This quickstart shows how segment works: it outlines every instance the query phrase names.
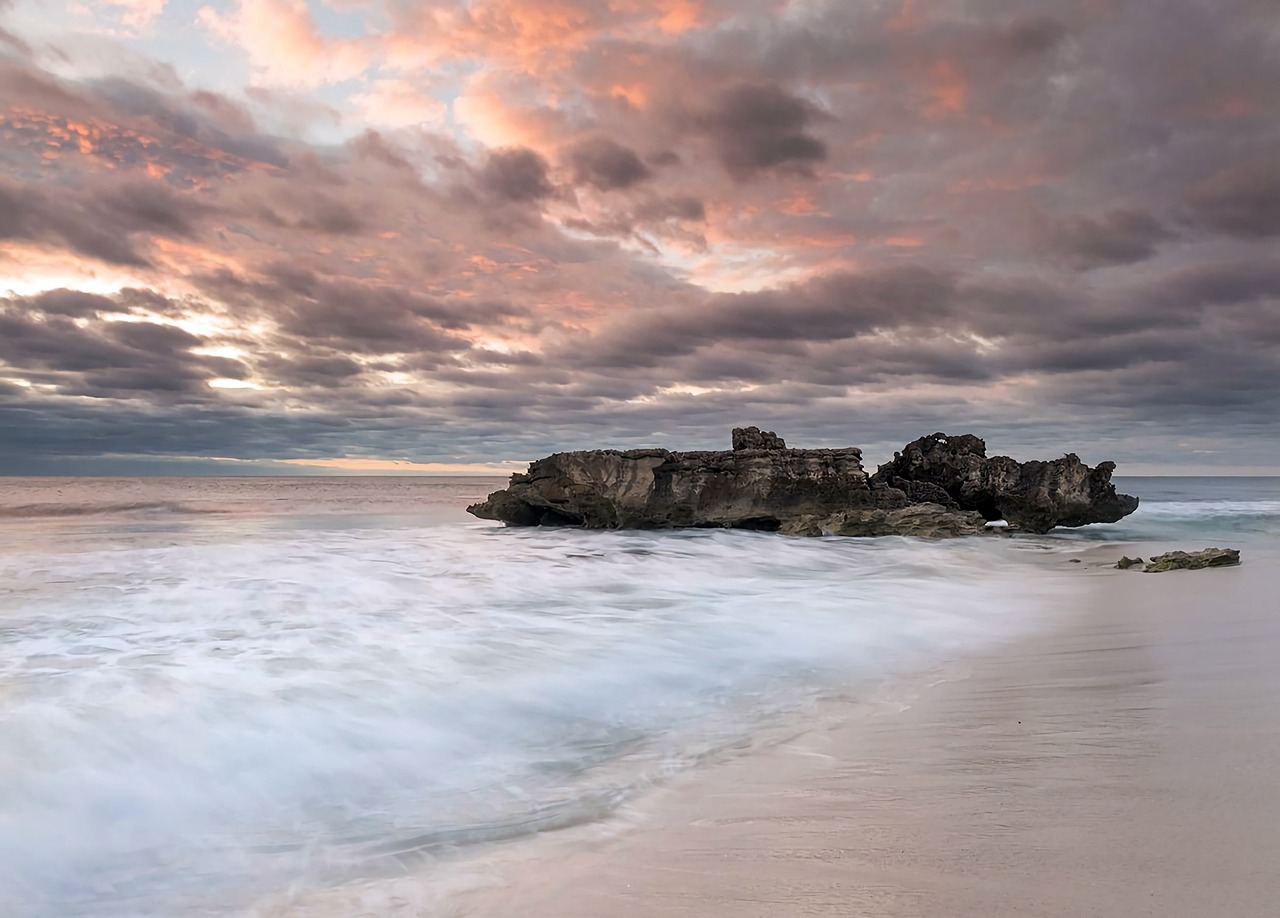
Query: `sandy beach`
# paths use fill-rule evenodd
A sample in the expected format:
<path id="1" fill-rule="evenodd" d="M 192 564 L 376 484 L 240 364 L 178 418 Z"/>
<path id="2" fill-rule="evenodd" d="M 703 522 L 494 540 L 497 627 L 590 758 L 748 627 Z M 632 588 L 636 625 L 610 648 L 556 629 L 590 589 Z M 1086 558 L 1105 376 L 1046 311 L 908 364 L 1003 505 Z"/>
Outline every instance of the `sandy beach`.
<path id="1" fill-rule="evenodd" d="M 526 861 L 502 865 L 500 884 L 460 903 L 457 913 L 481 916 L 767 916 L 1258 915 L 1271 913 L 1280 890 L 1280 791 L 1274 779 L 1280 744 L 1276 657 L 1280 651 L 1280 562 L 1255 552 L 1241 568 L 1149 575 L 1111 571 L 1105 563 L 1120 554 L 1111 547 L 1091 551 L 1076 569 L 1086 606 L 1054 632 L 1011 644 L 983 657 L 953 664 L 907 707 L 852 705 L 834 727 L 812 730 L 769 749 L 686 775 L 649 799 L 613 837 L 548 835 Z"/>

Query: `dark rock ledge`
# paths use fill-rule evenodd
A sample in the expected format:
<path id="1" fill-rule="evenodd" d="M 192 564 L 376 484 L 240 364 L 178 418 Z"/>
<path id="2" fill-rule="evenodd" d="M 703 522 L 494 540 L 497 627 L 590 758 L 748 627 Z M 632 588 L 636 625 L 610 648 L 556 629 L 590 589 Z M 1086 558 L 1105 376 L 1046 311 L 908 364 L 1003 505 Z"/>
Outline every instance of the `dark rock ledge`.
<path id="1" fill-rule="evenodd" d="M 950 436 L 939 433 L 913 441 L 874 474 L 864 472 L 859 448 L 791 449 L 776 434 L 750 427 L 733 430 L 733 450 L 676 452 L 661 449 L 597 450 L 560 453 L 532 462 L 526 473 L 513 475 L 509 486 L 467 509 L 475 516 L 521 526 L 572 526 L 586 528 L 734 528 L 814 535 L 947 537 L 982 532 L 988 521 L 1004 519 L 1012 530 L 1041 533 L 1060 527 L 1117 521 L 1137 508 L 1138 498 L 1118 494 L 1110 480 L 1115 463 L 1105 462 L 1091 469 L 1072 454 L 1050 461 L 1019 462 L 1004 456 L 986 458 L 984 441 L 972 435 Z"/>
<path id="2" fill-rule="evenodd" d="M 1237 549 L 1211 547 L 1199 551 L 1189 552 L 1179 550 L 1153 556 L 1149 562 L 1142 568 L 1143 572 L 1166 572 L 1174 570 L 1197 570 L 1215 567 L 1238 566 L 1241 562 L 1241 552 Z M 1142 566 L 1142 559 L 1123 557 L 1115 566 L 1123 571 Z"/>

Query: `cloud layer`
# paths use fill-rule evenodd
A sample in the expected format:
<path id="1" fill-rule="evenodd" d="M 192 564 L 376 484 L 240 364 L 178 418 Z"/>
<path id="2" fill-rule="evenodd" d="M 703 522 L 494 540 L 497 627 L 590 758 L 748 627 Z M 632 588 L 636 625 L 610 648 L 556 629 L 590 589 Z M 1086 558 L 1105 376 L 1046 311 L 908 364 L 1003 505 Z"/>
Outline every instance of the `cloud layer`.
<path id="1" fill-rule="evenodd" d="M 0 13 L 0 295 L 0 473 L 210 457 L 246 460 L 406 459 L 417 463 L 505 463 L 564 448 L 598 445 L 718 445 L 738 422 L 771 425 L 797 443 L 863 444 L 872 460 L 922 432 L 973 429 L 1012 454 L 1071 449 L 1148 468 L 1276 468 L 1275 392 L 1280 388 L 1280 98 L 1280 38 L 1268 3 L 943 0 L 867 4 L 708 0 L 534 0 L 131 2 L 93 6 L 18 0 Z"/>

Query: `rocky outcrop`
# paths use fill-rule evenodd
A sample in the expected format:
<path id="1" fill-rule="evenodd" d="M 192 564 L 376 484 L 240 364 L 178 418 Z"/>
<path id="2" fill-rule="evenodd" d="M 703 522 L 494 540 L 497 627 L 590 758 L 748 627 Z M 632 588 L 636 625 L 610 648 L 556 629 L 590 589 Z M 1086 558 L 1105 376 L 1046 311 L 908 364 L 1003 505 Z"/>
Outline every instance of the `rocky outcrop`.
<path id="1" fill-rule="evenodd" d="M 870 481 L 914 495 L 928 494 L 920 488 L 941 489 L 959 509 L 979 512 L 988 520 L 1004 519 L 1015 529 L 1042 534 L 1058 526 L 1075 527 L 1091 524 L 1115 522 L 1137 509 L 1137 498 L 1117 493 L 1111 479 L 1115 464 L 1105 461 L 1092 469 L 1071 453 L 1056 460 L 1019 462 L 1006 456 L 986 457 L 986 442 L 973 435 L 950 436 L 938 433 L 913 441 L 873 475 Z"/>
<path id="2" fill-rule="evenodd" d="M 732 432 L 732 449 L 736 451 L 741 450 L 779 450 L 786 449 L 786 445 L 783 439 L 770 431 L 761 431 L 758 427 L 752 426 L 745 428 L 735 428 Z"/>
<path id="3" fill-rule="evenodd" d="M 982 440 L 967 436 L 963 460 L 936 462 L 935 448 L 913 450 L 922 440 L 908 446 L 906 455 L 920 454 L 924 462 L 903 463 L 891 474 L 866 474 L 859 449 L 789 449 L 778 435 L 752 427 L 733 430 L 731 451 L 599 450 L 559 453 L 533 462 L 526 473 L 513 475 L 509 486 L 467 509 L 475 516 L 521 526 L 547 525 L 592 528 L 658 528 L 713 527 L 779 531 L 797 534 L 951 536 L 980 532 L 990 515 L 985 508 L 1028 508 L 1024 514 L 999 512 L 1008 521 L 1031 520 L 1030 530 L 1039 532 L 1047 519 L 1066 519 L 1065 525 L 1082 525 L 1091 514 L 1084 502 L 1089 492 L 1107 496 L 1091 476 L 1098 474 L 1078 462 L 1057 472 L 1051 488 L 1045 472 L 1019 478 L 1017 462 L 985 478 L 985 460 Z M 1101 517 L 1110 512 L 1104 509 L 1091 515 Z"/>
<path id="4" fill-rule="evenodd" d="M 1165 572 L 1175 570 L 1196 570 L 1214 567 L 1235 566 L 1241 563 L 1239 550 L 1210 547 L 1196 552 L 1175 551 L 1155 556 L 1145 565 L 1144 572 Z"/>
<path id="5" fill-rule="evenodd" d="M 1141 557 L 1130 558 L 1126 556 L 1122 556 L 1122 558 L 1116 563 L 1115 568 L 1122 570 L 1127 570 L 1141 566 L 1145 563 Z"/>
<path id="6" fill-rule="evenodd" d="M 643 528 L 720 527 L 777 531 L 785 522 L 805 517 L 826 517 L 841 510 L 904 506 L 909 502 L 901 492 L 871 491 L 858 448 L 806 450 L 745 448 L 719 452 L 675 452 L 653 449 L 622 451 L 607 450 L 561 453 L 533 462 L 526 473 L 514 475 L 507 489 L 492 494 L 485 502 L 468 508 L 475 516 L 520 525 L 569 525 L 587 528 Z"/>

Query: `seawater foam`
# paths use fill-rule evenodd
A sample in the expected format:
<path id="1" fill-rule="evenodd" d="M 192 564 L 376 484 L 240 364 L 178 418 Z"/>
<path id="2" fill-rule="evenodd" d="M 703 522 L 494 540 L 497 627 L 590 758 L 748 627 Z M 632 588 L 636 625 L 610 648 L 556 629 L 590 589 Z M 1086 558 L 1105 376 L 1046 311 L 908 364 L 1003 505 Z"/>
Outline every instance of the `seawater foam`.
<path id="1" fill-rule="evenodd" d="M 253 896 L 390 871 L 408 856 L 601 818 L 640 789 L 813 699 L 962 652 L 1031 626 L 1049 582 L 999 539 L 930 544 L 898 540 L 806 540 L 745 533 L 608 533 L 441 526 L 399 531 L 292 531 L 198 544 L 0 556 L 0 879 L 0 913 L 51 918 L 232 914 Z"/>

